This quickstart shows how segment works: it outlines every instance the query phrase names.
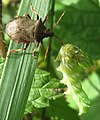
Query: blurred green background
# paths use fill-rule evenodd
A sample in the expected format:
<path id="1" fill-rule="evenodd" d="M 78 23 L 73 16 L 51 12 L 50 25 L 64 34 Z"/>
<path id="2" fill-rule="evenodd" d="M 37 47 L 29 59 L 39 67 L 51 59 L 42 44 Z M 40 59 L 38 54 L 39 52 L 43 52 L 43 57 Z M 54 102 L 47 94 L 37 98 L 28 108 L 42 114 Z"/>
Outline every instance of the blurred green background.
<path id="1" fill-rule="evenodd" d="M 73 44 L 77 46 L 87 53 L 88 53 L 94 62 L 94 65 L 86 71 L 83 72 L 80 80 L 82 81 L 83 89 L 84 89 L 91 100 L 91 106 L 86 114 L 79 116 L 77 114 L 77 109 L 75 103 L 69 98 L 67 99 L 68 103 L 65 102 L 64 99 L 60 99 L 56 101 L 51 101 L 51 106 L 48 108 L 42 109 L 38 109 L 34 108 L 33 113 L 26 116 L 25 117 L 24 119 L 27 120 L 30 118 L 34 120 L 40 120 L 41 116 L 45 115 L 45 120 L 99 120 L 100 118 L 100 66 L 100 1 L 98 0 L 54 0 L 53 6 L 54 5 L 55 7 L 54 12 L 53 21 L 51 21 L 52 17 L 50 17 L 52 11 L 53 10 L 49 9 L 48 18 L 49 19 L 47 25 L 50 28 L 52 26 L 52 22 L 54 23 L 56 22 L 64 10 L 65 14 L 58 25 L 54 31 L 61 39 L 65 44 L 69 43 Z M 41 48 L 40 55 L 38 62 L 38 67 L 46 70 L 50 71 L 51 75 L 58 78 L 58 74 L 55 69 L 57 65 L 53 62 L 61 46 L 61 45 L 54 37 L 52 40 L 49 58 L 49 61 L 48 58 L 44 61 L 44 56 L 46 47 L 48 43 L 47 39 L 44 40 L 44 47 Z M 3 10 L 2 19 L 4 30 L 4 38 L 7 46 L 9 46 L 9 37 L 6 35 L 5 30 L 5 25 L 18 14 L 17 13 L 20 4 L 20 0 L 2 0 L 3 4 Z"/>

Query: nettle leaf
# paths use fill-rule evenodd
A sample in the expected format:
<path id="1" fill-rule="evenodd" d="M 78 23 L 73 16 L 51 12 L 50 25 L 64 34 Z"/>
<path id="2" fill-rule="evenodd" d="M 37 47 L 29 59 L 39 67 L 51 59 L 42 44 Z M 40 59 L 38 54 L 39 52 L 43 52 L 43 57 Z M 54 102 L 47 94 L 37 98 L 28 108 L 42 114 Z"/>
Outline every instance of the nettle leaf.
<path id="1" fill-rule="evenodd" d="M 26 113 L 30 113 L 32 110 L 33 106 L 37 108 L 39 108 L 48 107 L 49 105 L 49 100 L 58 98 L 62 96 L 63 96 L 62 89 L 63 91 L 64 86 L 63 84 L 59 82 L 56 78 L 51 78 L 50 73 L 47 72 L 43 70 L 37 68 L 35 72 L 35 75 L 33 80 L 31 89 L 27 103 L 25 113 L 26 115 Z"/>
<path id="2" fill-rule="evenodd" d="M 87 113 L 88 114 L 83 114 L 85 115 L 81 116 L 81 120 L 99 120 L 100 118 L 100 111 L 99 113 L 100 109 L 100 95 L 99 95 L 90 103 L 92 104 Z"/>
<path id="3" fill-rule="evenodd" d="M 100 59 L 100 42 L 99 38 L 100 34 L 100 14 L 99 16 L 100 10 L 100 2 L 97 0 L 58 0 L 56 6 L 55 4 L 55 9 L 56 13 L 55 16 L 56 22 L 59 17 L 59 13 L 60 15 L 63 11 L 67 11 L 66 12 L 64 16 L 61 20 L 56 29 L 56 34 L 59 35 L 60 39 L 62 39 L 64 43 L 70 43 L 76 45 L 86 52 L 95 60 Z M 56 43 L 56 40 L 53 40 L 52 46 L 55 51 L 56 55 L 59 47 L 57 46 L 60 45 Z"/>
<path id="4" fill-rule="evenodd" d="M 84 90 L 83 90 L 80 82 L 79 79 L 80 72 L 82 72 L 82 70 L 90 66 L 91 66 L 92 63 L 91 60 L 82 50 L 75 46 L 70 44 L 66 44 L 66 45 L 61 47 L 60 51 L 56 59 L 56 60 L 60 60 L 60 67 L 59 65 L 58 70 L 62 72 L 63 76 L 63 80 L 62 78 L 61 82 L 68 86 L 68 90 L 64 93 L 67 94 L 71 94 L 76 102 L 79 108 L 79 115 L 80 115 L 86 112 L 88 106 L 89 108 L 90 104 L 90 101 Z"/>
<path id="5" fill-rule="evenodd" d="M 58 99 L 55 101 L 52 100 L 50 103 L 51 103 L 50 108 L 49 106 L 46 110 L 46 116 L 48 116 L 52 119 L 49 120 L 80 120 L 78 114 L 77 116 L 77 112 L 69 107 L 67 102 L 66 102 L 64 97 L 63 97 L 59 99 Z"/>

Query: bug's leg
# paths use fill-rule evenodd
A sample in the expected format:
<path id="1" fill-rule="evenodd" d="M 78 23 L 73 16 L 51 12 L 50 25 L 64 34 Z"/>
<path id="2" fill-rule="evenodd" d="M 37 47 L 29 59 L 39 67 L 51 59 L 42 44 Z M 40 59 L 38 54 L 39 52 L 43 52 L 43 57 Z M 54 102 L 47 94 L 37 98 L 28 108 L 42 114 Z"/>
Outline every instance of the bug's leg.
<path id="1" fill-rule="evenodd" d="M 8 57 L 11 53 L 21 52 L 20 51 L 26 50 L 29 44 L 28 42 L 25 47 L 25 48 L 13 50 L 10 50 L 7 54 Z"/>
<path id="2" fill-rule="evenodd" d="M 39 16 L 35 10 L 32 5 L 32 2 L 30 5 L 33 13 L 37 15 L 37 20 L 39 20 Z"/>
<path id="3" fill-rule="evenodd" d="M 35 48 L 32 53 L 33 58 L 34 56 L 37 51 L 37 49 Z"/>
<path id="4" fill-rule="evenodd" d="M 8 57 L 11 53 L 15 53 L 21 51 L 22 51 L 22 49 L 18 49 L 14 50 L 10 50 L 7 54 Z"/>
<path id="5" fill-rule="evenodd" d="M 30 43 L 31 42 L 27 42 L 25 46 L 26 47 L 21 50 L 26 50 L 28 47 Z"/>
<path id="6" fill-rule="evenodd" d="M 36 47 L 33 51 L 32 54 L 33 58 L 35 54 L 38 50 L 39 48 L 39 43 L 36 42 Z"/>
<path id="7" fill-rule="evenodd" d="M 47 57 L 47 56 L 49 49 L 49 42 L 45 52 L 44 59 L 44 61 Z"/>
<path id="8" fill-rule="evenodd" d="M 50 42 L 52 39 L 52 37 L 51 37 L 48 43 L 48 45 L 46 49 L 44 60 L 48 57 L 47 56 L 50 46 Z M 54 35 L 61 44 L 64 45 L 64 44 L 60 38 L 56 35 L 54 33 Z"/>
<path id="9" fill-rule="evenodd" d="M 50 49 L 50 43 L 51 45 L 52 36 L 48 42 L 48 45 L 45 52 L 44 59 L 44 61 L 47 57 L 48 53 Z"/>
<path id="10" fill-rule="evenodd" d="M 30 15 L 28 14 L 23 15 L 31 19 Z"/>
<path id="11" fill-rule="evenodd" d="M 46 16 L 43 22 L 44 25 L 48 20 L 48 16 Z"/>

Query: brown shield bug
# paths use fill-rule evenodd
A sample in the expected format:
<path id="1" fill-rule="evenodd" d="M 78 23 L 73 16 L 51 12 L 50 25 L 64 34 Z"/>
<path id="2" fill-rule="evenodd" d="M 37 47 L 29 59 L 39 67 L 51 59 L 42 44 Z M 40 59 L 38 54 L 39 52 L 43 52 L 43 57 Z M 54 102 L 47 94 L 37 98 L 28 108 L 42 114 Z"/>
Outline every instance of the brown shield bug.
<path id="1" fill-rule="evenodd" d="M 12 40 L 17 42 L 20 43 L 21 43 L 21 42 L 26 44 L 25 48 L 21 49 L 14 50 L 10 50 L 9 54 L 8 55 L 12 52 L 16 52 L 22 50 L 26 50 L 28 46 L 31 42 L 35 42 L 36 43 L 36 47 L 40 46 L 39 45 L 40 42 L 42 44 L 43 43 L 43 39 L 46 37 L 51 37 L 55 36 L 60 42 L 63 46 L 63 43 L 59 38 L 58 36 L 54 34 L 54 32 L 49 29 L 46 28 L 45 25 L 44 25 L 47 20 L 47 16 L 44 20 L 43 22 L 36 12 L 32 6 L 32 10 L 37 16 L 37 20 L 32 20 L 30 16 L 28 15 L 30 14 L 24 15 L 26 16 L 21 16 L 17 17 L 13 20 L 9 22 L 6 26 L 6 30 L 7 34 L 11 37 Z M 64 14 L 62 14 L 59 19 L 58 22 L 59 22 L 61 18 Z M 57 22 L 56 25 L 54 27 L 58 24 Z"/>

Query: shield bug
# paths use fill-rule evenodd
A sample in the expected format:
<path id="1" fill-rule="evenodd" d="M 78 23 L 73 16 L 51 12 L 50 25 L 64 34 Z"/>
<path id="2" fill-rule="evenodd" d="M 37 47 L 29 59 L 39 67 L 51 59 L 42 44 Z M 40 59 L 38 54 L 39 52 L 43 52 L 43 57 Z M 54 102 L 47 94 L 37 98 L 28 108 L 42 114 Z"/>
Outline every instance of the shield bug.
<path id="1" fill-rule="evenodd" d="M 54 32 L 49 29 L 46 28 L 45 23 L 47 20 L 47 16 L 44 20 L 43 22 L 41 19 L 32 6 L 31 5 L 32 9 L 32 12 L 37 15 L 37 20 L 32 20 L 30 16 L 29 15 L 29 14 L 24 15 L 26 16 L 21 16 L 17 17 L 13 20 L 9 22 L 6 26 L 6 31 L 7 33 L 13 41 L 15 41 L 19 43 L 21 43 L 21 42 L 26 44 L 25 48 L 21 49 L 14 50 L 10 50 L 9 54 L 8 55 L 12 52 L 16 52 L 22 50 L 26 50 L 29 44 L 33 42 L 37 43 L 36 44 L 36 48 L 38 47 L 41 42 L 41 44 L 43 43 L 43 39 L 46 37 L 51 37 L 55 36 L 61 43 L 62 45 L 63 43 L 59 38 L 58 36 L 54 34 Z M 60 20 L 63 15 L 62 14 L 58 21 L 60 21 Z M 58 24 L 57 22 L 54 27 Z"/>

